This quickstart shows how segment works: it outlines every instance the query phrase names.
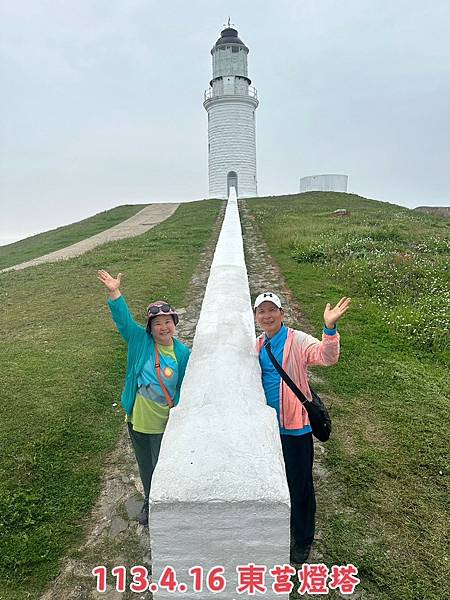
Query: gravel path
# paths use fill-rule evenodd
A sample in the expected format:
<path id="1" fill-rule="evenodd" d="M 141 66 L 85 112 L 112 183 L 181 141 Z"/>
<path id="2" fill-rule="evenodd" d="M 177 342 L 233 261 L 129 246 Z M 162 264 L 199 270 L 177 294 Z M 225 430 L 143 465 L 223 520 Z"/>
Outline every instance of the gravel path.
<path id="1" fill-rule="evenodd" d="M 0 273 L 15 270 L 19 270 L 49 262 L 55 262 L 76 257 L 81 255 L 105 243 L 122 239 L 137 236 L 149 230 L 172 215 L 178 207 L 179 203 L 162 203 L 160 204 L 150 204 L 140 211 L 128 219 L 106 230 L 88 238 L 61 249 L 22 263 L 0 270 Z"/>
<path id="2" fill-rule="evenodd" d="M 278 266 L 272 257 L 255 221 L 245 202 L 240 201 L 239 205 L 243 235 L 245 256 L 251 295 L 253 299 L 262 292 L 272 290 L 282 299 L 286 325 L 300 329 L 317 337 L 319 333 L 306 318 L 298 304 L 295 300 Z M 313 474 L 318 510 L 316 516 L 316 522 L 315 541 L 308 562 L 317 564 L 323 562 L 324 558 L 318 548 L 317 540 L 322 539 L 322 522 L 325 517 L 322 510 L 326 498 L 333 498 L 333 511 L 337 506 L 341 512 L 345 512 L 345 506 L 335 482 L 330 482 L 331 478 L 324 461 L 328 448 L 314 438 L 314 457 Z M 328 600 L 344 600 L 345 598 L 353 600 L 374 600 L 359 585 L 356 592 L 349 596 L 342 595 L 338 590 L 331 590 L 327 596 Z M 309 594 L 300 595 L 294 590 L 290 596 L 290 600 L 317 597 Z M 309 378 L 313 386 L 322 381 L 321 377 L 315 373 L 309 373 Z M 322 396 L 328 405 L 330 400 Z"/>

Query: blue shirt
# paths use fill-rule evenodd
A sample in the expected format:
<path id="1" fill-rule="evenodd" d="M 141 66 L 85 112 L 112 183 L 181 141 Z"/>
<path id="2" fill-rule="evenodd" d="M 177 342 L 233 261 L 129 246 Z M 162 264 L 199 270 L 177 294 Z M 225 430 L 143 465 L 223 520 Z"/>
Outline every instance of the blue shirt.
<path id="1" fill-rule="evenodd" d="M 167 402 L 159 380 L 155 366 L 155 362 L 149 359 L 143 366 L 142 370 L 137 379 L 138 393 L 145 398 L 153 401 L 166 407 Z M 178 365 L 176 357 L 173 350 L 173 344 L 170 348 L 159 345 L 160 369 L 161 378 L 168 392 L 172 399 L 174 398 L 178 381 Z"/>
<path id="2" fill-rule="evenodd" d="M 276 410 L 279 427 L 281 435 L 303 435 L 312 431 L 310 424 L 300 429 L 284 429 L 280 423 L 280 387 L 281 377 L 273 365 L 264 346 L 263 346 L 259 355 L 259 360 L 262 371 L 262 382 L 266 398 L 267 404 Z M 280 329 L 270 340 L 271 347 L 273 355 L 280 365 L 282 365 L 284 348 L 287 338 L 288 330 L 283 324 Z M 265 341 L 267 340 L 267 336 L 265 336 Z"/>

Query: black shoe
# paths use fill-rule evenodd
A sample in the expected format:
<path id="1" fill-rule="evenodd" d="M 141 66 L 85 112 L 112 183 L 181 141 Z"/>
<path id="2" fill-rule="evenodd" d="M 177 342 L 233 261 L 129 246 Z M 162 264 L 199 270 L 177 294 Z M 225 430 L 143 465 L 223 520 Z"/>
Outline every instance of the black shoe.
<path id="1" fill-rule="evenodd" d="M 291 547 L 290 556 L 290 563 L 296 565 L 300 565 L 306 562 L 310 554 L 311 550 L 311 545 L 301 548 L 295 546 Z"/>
<path id="2" fill-rule="evenodd" d="M 141 510 L 141 512 L 138 517 L 138 520 L 139 524 L 145 527 L 148 527 L 149 512 L 149 508 L 148 501 L 145 501 Z"/>

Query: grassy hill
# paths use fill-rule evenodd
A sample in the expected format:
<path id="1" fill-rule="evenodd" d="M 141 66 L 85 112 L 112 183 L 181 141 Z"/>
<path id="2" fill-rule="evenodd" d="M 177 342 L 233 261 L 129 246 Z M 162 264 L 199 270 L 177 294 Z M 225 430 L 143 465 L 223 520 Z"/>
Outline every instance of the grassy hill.
<path id="1" fill-rule="evenodd" d="M 297 301 L 311 323 L 321 323 L 326 302 L 334 302 L 343 296 L 353 297 L 352 307 L 341 323 L 342 352 L 338 366 L 317 371 L 326 382 L 319 387 L 331 401 L 334 434 L 326 446 L 326 461 L 330 474 L 319 502 L 319 517 L 326 533 L 319 543 L 327 565 L 352 563 L 358 566 L 363 585 L 378 600 L 441 600 L 450 597 L 449 579 L 450 465 L 449 457 L 450 373 L 450 223 L 444 219 L 353 195 L 317 192 L 293 196 L 252 200 L 248 203 L 267 243 Z M 351 216 L 335 217 L 333 210 L 347 208 Z"/>
<path id="2" fill-rule="evenodd" d="M 348 194 L 312 193 L 246 201 L 307 320 L 320 324 L 325 303 L 347 294 L 353 298 L 352 308 L 341 322 L 342 354 L 337 366 L 320 371 L 320 390 L 332 401 L 333 437 L 326 445 L 327 490 L 319 499 L 319 518 L 324 525 L 324 538 L 318 541 L 326 565 L 355 563 L 365 587 L 377 600 L 439 600 L 448 597 L 449 454 L 449 326 L 450 304 L 449 261 L 449 227 L 448 220 Z M 46 583 L 56 575 L 60 557 L 79 539 L 83 520 L 98 495 L 103 459 L 115 444 L 124 418 L 112 405 L 121 389 L 125 366 L 125 348 L 113 327 L 95 271 L 99 267 L 124 274 L 122 288 L 138 321 L 149 298 L 163 297 L 182 307 L 187 285 L 210 234 L 221 203 L 212 200 L 181 205 L 171 218 L 142 236 L 101 246 L 87 254 L 71 260 L 0 275 L 0 334 L 2 338 L 0 422 L 0 598 L 10 600 L 36 599 Z M 351 216 L 337 217 L 331 213 L 337 208 L 348 208 Z"/>
<path id="3" fill-rule="evenodd" d="M 136 205 L 123 205 L 97 214 L 81 221 L 46 232 L 41 233 L 7 245 L 0 246 L 0 270 L 60 249 L 92 236 L 118 224 L 132 216 L 144 208 L 147 204 L 138 204 Z"/>
<path id="4" fill-rule="evenodd" d="M 83 522 L 98 494 L 102 469 L 102 460 L 115 444 L 123 424 L 123 413 L 112 407 L 113 402 L 118 402 L 126 363 L 126 349 L 114 328 L 106 303 L 107 294 L 96 278 L 96 270 L 100 268 L 123 273 L 122 288 L 137 321 L 144 322 L 145 307 L 152 298 L 165 298 L 178 307 L 183 306 L 186 289 L 202 250 L 210 237 L 221 203 L 217 201 L 202 201 L 181 205 L 169 219 L 141 236 L 103 245 L 78 258 L 0 275 L 0 334 L 3 341 L 1 363 L 0 448 L 0 598 L 20 600 L 38 597 L 46 583 L 57 575 L 59 561 L 69 546 L 79 538 Z"/>

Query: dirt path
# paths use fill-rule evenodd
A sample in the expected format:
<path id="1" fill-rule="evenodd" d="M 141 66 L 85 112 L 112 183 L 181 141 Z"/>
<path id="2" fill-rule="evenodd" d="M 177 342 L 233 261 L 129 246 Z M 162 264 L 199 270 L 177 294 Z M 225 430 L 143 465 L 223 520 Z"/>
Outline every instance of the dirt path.
<path id="1" fill-rule="evenodd" d="M 144 233 L 166 219 L 174 213 L 180 204 L 160 203 L 162 204 L 150 204 L 140 211 L 128 219 L 106 230 L 88 238 L 61 249 L 22 263 L 0 270 L 0 273 L 15 270 L 19 270 L 49 262 L 55 262 L 79 256 L 89 251 L 102 244 L 130 237 L 134 237 Z"/>
<path id="2" fill-rule="evenodd" d="M 40 600 L 147 600 L 152 598 L 152 593 L 134 594 L 129 591 L 121 593 L 109 588 L 105 594 L 94 591 L 94 580 L 91 574 L 92 568 L 98 565 L 105 565 L 110 568 L 119 565 L 144 565 L 151 571 L 150 543 L 147 530 L 137 524 L 136 519 L 141 507 L 141 486 L 133 454 L 124 429 L 116 448 L 107 459 L 101 495 L 86 523 L 83 544 L 64 560 L 60 575 L 49 587 Z M 252 217 L 244 203 L 240 201 L 240 207 L 247 267 L 252 297 L 266 289 L 275 289 L 285 301 L 287 321 L 298 325 L 307 331 L 312 331 L 310 326 L 293 300 L 292 295 L 275 263 L 271 262 L 265 244 L 255 227 Z M 214 234 L 201 258 L 200 263 L 190 283 L 186 300 L 187 309 L 179 310 L 182 316 L 178 329 L 179 336 L 190 345 L 193 339 L 207 281 L 211 262 L 224 214 L 223 208 L 216 224 Z M 319 506 L 322 496 L 331 493 L 326 484 L 328 475 L 322 460 L 327 448 L 316 442 L 315 449 L 316 456 L 314 472 Z M 323 556 L 315 548 L 309 562 L 322 563 Z M 364 592 L 360 591 L 351 596 L 351 600 L 370 600 Z M 332 599 L 349 598 L 332 591 L 328 597 Z M 318 519 L 317 538 L 321 537 L 320 521 Z M 292 593 L 291 599 L 305 597 Z"/>
<path id="3" fill-rule="evenodd" d="M 279 295 L 283 303 L 286 323 L 313 335 L 318 335 L 302 312 L 277 265 L 270 255 L 266 244 L 259 231 L 254 218 L 243 201 L 239 203 L 243 235 L 245 256 L 251 295 L 254 297 L 265 291 L 272 290 Z M 325 499 L 333 498 L 334 507 L 340 505 L 339 490 L 334 486 L 330 486 L 329 474 L 325 466 L 324 458 L 327 451 L 326 446 L 314 439 L 314 462 L 313 473 L 318 509 L 316 517 L 316 523 L 315 542 L 308 562 L 317 564 L 324 561 L 323 554 L 319 552 L 317 541 L 322 538 L 321 518 L 324 516 L 321 509 Z M 347 598 L 353 600 L 372 600 L 367 593 L 358 586 L 356 592 L 350 596 L 341 594 L 334 589 L 327 596 L 330 600 Z M 291 599 L 318 597 L 315 595 L 299 595 L 294 591 L 291 595 Z M 310 380 L 312 384 L 321 382 L 320 376 L 310 373 Z"/>

